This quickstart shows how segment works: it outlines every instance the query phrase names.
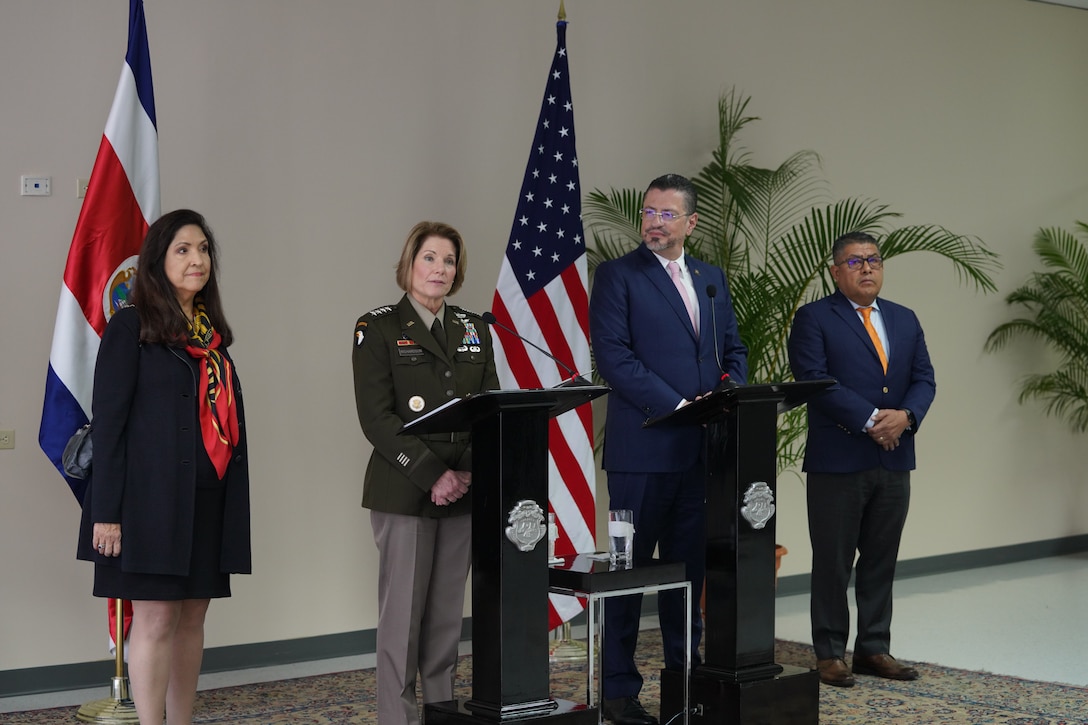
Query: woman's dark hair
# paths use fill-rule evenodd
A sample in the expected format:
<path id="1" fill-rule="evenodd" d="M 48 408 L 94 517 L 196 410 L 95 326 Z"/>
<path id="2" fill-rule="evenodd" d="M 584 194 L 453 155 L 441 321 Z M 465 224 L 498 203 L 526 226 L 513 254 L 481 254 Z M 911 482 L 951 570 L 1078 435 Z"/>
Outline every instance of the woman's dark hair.
<path id="1" fill-rule="evenodd" d="M 218 283 L 218 248 L 211 230 L 202 215 L 190 209 L 180 209 L 163 215 L 150 226 L 140 249 L 132 299 L 139 313 L 141 329 L 140 336 L 141 342 L 155 343 L 182 344 L 189 338 L 188 322 L 177 300 L 173 285 L 166 276 L 164 262 L 168 250 L 177 233 L 184 227 L 190 225 L 198 226 L 207 240 L 211 262 L 209 278 L 204 288 L 196 297 L 204 303 L 209 320 L 222 339 L 222 346 L 229 346 L 233 341 L 233 334 L 223 312 Z"/>

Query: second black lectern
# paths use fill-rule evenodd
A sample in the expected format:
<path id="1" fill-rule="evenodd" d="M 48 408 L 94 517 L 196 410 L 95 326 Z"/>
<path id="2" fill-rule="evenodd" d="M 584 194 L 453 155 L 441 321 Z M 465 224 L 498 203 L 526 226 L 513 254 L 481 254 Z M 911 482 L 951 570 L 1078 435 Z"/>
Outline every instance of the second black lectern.
<path id="1" fill-rule="evenodd" d="M 424 717 L 428 725 L 495 723 L 508 720 L 527 722 L 545 721 L 549 725 L 597 725 L 597 708 L 550 698 L 548 603 L 549 572 L 547 556 L 548 438 L 550 419 L 609 392 L 610 388 L 575 382 L 548 389 L 487 391 L 462 398 L 404 426 L 403 432 L 432 433 L 471 431 L 473 512 L 472 597 L 473 646 L 471 699 L 427 704 Z"/>
<path id="2" fill-rule="evenodd" d="M 835 383 L 831 380 L 736 386 L 721 390 L 647 425 L 679 425 L 704 424 L 707 428 L 705 459 L 707 496 L 706 590 L 703 664 L 693 671 L 690 686 L 691 723 L 757 725 L 814 725 L 818 724 L 819 680 L 817 671 L 774 663 L 775 578 L 776 426 L 777 415 L 804 403 Z M 666 722 L 684 707 L 682 674 L 663 669 L 661 685 L 661 722 Z"/>

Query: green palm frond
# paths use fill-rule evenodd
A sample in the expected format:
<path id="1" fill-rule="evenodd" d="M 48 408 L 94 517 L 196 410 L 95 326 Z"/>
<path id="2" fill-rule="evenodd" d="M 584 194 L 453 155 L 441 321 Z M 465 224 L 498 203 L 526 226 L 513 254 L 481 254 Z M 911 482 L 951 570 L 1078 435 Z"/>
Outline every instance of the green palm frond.
<path id="1" fill-rule="evenodd" d="M 820 159 L 814 151 L 796 152 L 774 169 L 761 168 L 750 164 L 750 154 L 736 139 L 743 127 L 759 119 L 745 113 L 751 98 L 730 90 L 719 99 L 719 142 L 710 162 L 691 178 L 699 194 L 699 223 L 690 243 L 697 256 L 724 268 L 730 274 L 751 269 L 765 253 L 768 242 L 777 238 L 814 204 L 826 200 L 826 183 L 817 174 Z"/>
<path id="2" fill-rule="evenodd" d="M 738 223 L 738 233 L 754 244 L 769 244 L 780 238 L 813 206 L 827 202 L 826 182 L 814 173 L 819 164 L 819 157 L 814 152 L 802 151 L 790 157 L 777 168 L 766 173 L 752 174 L 751 192 L 745 201 Z M 759 251 L 765 256 L 768 249 L 764 247 Z"/>
<path id="3" fill-rule="evenodd" d="M 777 435 L 778 473 L 799 467 L 803 460 L 805 448 L 805 436 L 807 429 L 806 409 L 802 406 L 790 410 L 780 415 Z"/>
<path id="4" fill-rule="evenodd" d="M 820 158 L 814 151 L 798 151 L 773 169 L 752 165 L 750 152 L 739 143 L 738 134 L 758 118 L 747 113 L 750 98 L 731 89 L 720 97 L 718 107 L 718 143 L 708 163 L 691 178 L 699 194 L 699 221 L 685 248 L 690 254 L 726 270 L 742 340 L 749 349 L 749 380 L 754 383 L 792 380 L 786 347 L 794 313 L 802 305 L 835 289 L 828 270 L 833 241 L 844 233 L 861 229 L 882 238 L 881 251 L 887 257 L 918 251 L 934 252 L 952 262 L 960 277 L 978 290 L 995 291 L 992 273 L 999 268 L 996 256 L 978 239 L 956 235 L 934 224 L 890 229 L 900 214 L 873 200 L 852 198 L 830 202 L 825 181 L 820 174 Z M 606 193 L 596 189 L 585 199 L 584 216 L 595 247 L 590 251 L 590 269 L 603 260 L 620 256 L 640 244 L 638 209 L 642 202 L 642 191 L 620 189 Z M 779 471 L 795 466 L 803 456 L 806 426 L 804 409 L 796 409 L 778 417 Z"/>
<path id="5" fill-rule="evenodd" d="M 1033 243 L 1033 249 L 1044 265 L 1057 271 L 1064 271 L 1081 280 L 1088 280 L 1088 252 L 1075 235 L 1059 228 L 1045 228 L 1038 232 Z M 1088 226 L 1078 222 L 1078 227 L 1088 234 Z"/>
<path id="6" fill-rule="evenodd" d="M 592 236 L 593 242 L 592 246 L 587 246 L 587 263 L 591 272 L 602 261 L 619 257 L 636 247 L 641 241 L 639 216 L 638 211 L 641 207 L 642 193 L 635 189 L 625 189 L 613 190 L 608 194 L 596 189 L 587 195 L 583 208 L 583 217 L 586 222 L 586 231 Z"/>
<path id="7" fill-rule="evenodd" d="M 1022 337 L 1033 338 L 1047 342 L 1051 334 L 1048 330 L 1039 326 L 1035 320 L 1024 318 L 1018 318 L 1001 324 L 991 332 L 984 344 L 984 351 L 993 352 L 1007 346 L 1012 340 Z"/>
<path id="8" fill-rule="evenodd" d="M 961 283 L 966 282 L 977 290 L 996 293 L 996 286 L 991 274 L 1001 268 L 997 254 L 988 249 L 976 238 L 955 234 L 937 225 L 915 225 L 894 230 L 880 241 L 881 254 L 886 258 L 917 251 L 925 251 L 937 254 L 951 262 Z"/>
<path id="9" fill-rule="evenodd" d="M 767 257 L 768 266 L 779 269 L 785 285 L 796 293 L 799 304 L 809 300 L 804 295 L 819 278 L 825 283 L 817 290 L 820 297 L 830 291 L 831 280 L 827 268 L 831 261 L 831 250 L 835 239 L 849 231 L 864 229 L 879 232 L 885 228 L 888 222 L 901 215 L 887 210 L 887 206 L 866 199 L 845 199 L 823 207 L 811 209 L 807 215 L 783 236 L 775 241 Z"/>
<path id="10" fill-rule="evenodd" d="M 1019 338 L 1039 342 L 1057 354 L 1057 369 L 1048 373 L 1030 375 L 1021 380 L 1020 403 L 1036 400 L 1042 402 L 1044 414 L 1064 420 L 1074 432 L 1088 432 L 1088 250 L 1075 234 L 1056 228 L 1043 228 L 1034 237 L 1033 249 L 1046 271 L 1031 273 L 1027 282 L 1006 297 L 1006 304 L 1018 308 L 1023 315 L 998 325 L 987 338 L 983 348 L 988 352 L 1000 350 Z M 1077 221 L 1078 231 L 1088 240 L 1088 225 Z"/>
<path id="11" fill-rule="evenodd" d="M 1088 369 L 1082 364 L 1077 363 L 1047 374 L 1029 376 L 1023 380 L 1019 399 L 1021 403 L 1035 399 L 1044 402 L 1044 413 L 1066 420 L 1074 432 L 1081 433 L 1088 431 Z"/>

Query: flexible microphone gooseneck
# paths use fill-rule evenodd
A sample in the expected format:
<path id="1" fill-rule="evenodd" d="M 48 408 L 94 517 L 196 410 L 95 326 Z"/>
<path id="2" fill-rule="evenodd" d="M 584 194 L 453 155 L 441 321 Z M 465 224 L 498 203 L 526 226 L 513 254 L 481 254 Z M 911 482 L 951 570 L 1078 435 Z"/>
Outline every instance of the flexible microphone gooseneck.
<path id="1" fill-rule="evenodd" d="M 717 293 L 716 285 L 708 285 L 706 289 L 706 293 L 710 301 L 710 306 L 712 322 L 712 332 L 714 339 L 715 360 L 720 372 L 722 376 L 719 384 L 715 390 L 720 390 L 737 386 L 736 382 L 732 380 L 728 373 L 723 368 L 719 351 L 718 334 L 716 322 L 716 315 L 715 300 Z"/>
<path id="2" fill-rule="evenodd" d="M 589 382 L 572 368 L 545 349 L 528 339 L 509 327 L 499 322 L 495 316 L 491 311 L 484 311 L 480 316 L 486 324 L 495 326 L 513 335 L 525 343 L 542 353 L 557 364 L 570 375 L 570 381 L 582 384 L 589 384 Z"/>

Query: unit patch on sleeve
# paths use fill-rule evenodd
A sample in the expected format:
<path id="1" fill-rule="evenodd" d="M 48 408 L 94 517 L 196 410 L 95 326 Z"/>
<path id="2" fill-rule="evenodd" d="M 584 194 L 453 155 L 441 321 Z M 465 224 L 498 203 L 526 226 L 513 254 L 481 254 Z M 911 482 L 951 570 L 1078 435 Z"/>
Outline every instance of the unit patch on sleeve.
<path id="1" fill-rule="evenodd" d="M 387 305 L 373 309 L 358 319 L 354 335 L 354 344 L 359 347 L 364 341 L 369 321 L 393 312 L 395 307 Z"/>

